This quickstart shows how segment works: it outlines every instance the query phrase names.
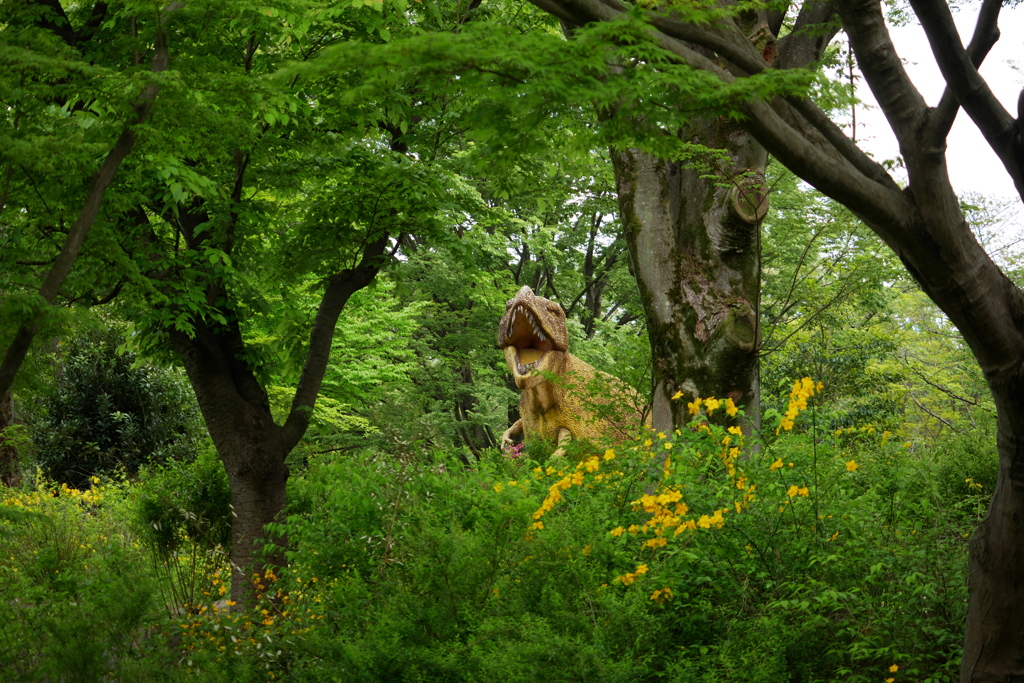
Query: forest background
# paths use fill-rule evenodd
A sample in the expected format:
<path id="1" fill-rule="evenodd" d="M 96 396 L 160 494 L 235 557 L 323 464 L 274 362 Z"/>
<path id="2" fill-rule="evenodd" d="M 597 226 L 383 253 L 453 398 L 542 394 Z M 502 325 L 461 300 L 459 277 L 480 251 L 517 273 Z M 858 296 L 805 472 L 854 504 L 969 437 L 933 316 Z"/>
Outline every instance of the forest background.
<path id="1" fill-rule="evenodd" d="M 649 395 L 653 371 L 644 307 L 630 266 L 609 146 L 635 144 L 678 156 L 714 179 L 721 156 L 686 144 L 646 145 L 631 126 L 640 120 L 683 126 L 700 111 L 726 110 L 729 103 L 650 54 L 638 36 L 625 57 L 665 67 L 609 80 L 605 53 L 564 50 L 559 23 L 531 6 L 514 3 L 211 3 L 67 5 L 19 0 L 2 6 L 3 183 L 0 198 L 0 328 L 13 349 L 26 328 L 36 337 L 3 404 L 2 605 L 0 651 L 15 680 L 135 678 L 386 680 L 953 680 L 959 672 L 967 594 L 967 541 L 997 482 L 995 406 L 969 348 L 884 244 L 846 208 L 812 190 L 774 160 L 765 171 L 770 207 L 759 230 L 760 430 L 734 430 L 714 401 L 680 401 L 683 423 L 625 444 L 583 444 L 571 463 L 552 461 L 544 443 L 499 451 L 500 433 L 514 420 L 518 397 L 493 340 L 506 300 L 523 284 L 564 306 L 573 353 Z M 960 200 L 976 237 L 1011 279 L 1021 285 L 1016 206 L 971 195 Z M 813 79 L 772 87 L 812 89 L 821 106 L 839 117 L 850 108 L 850 53 L 841 44 L 826 51 Z M 638 96 L 621 117 L 607 108 L 660 83 L 666 72 L 686 85 L 671 109 Z M 281 487 L 281 499 L 244 510 L 249 460 Z M 76 235 L 81 249 L 51 295 L 44 292 Z M 238 548 L 268 534 L 273 543 L 239 559 Z M 240 540 L 239 514 L 256 521 Z"/>

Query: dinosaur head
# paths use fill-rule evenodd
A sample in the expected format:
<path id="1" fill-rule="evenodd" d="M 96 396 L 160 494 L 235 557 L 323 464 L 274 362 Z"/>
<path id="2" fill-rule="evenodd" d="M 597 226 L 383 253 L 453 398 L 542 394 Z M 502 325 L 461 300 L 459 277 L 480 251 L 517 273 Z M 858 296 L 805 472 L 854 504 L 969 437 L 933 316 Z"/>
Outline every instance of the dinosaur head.
<path id="1" fill-rule="evenodd" d="M 560 364 L 567 349 L 567 333 L 565 313 L 559 304 L 534 294 L 529 287 L 523 286 L 514 298 L 508 301 L 498 330 L 498 346 L 503 349 L 507 363 L 519 388 L 526 388 L 544 380 L 539 375 L 533 374 L 533 370 L 559 371 L 555 361 Z"/>

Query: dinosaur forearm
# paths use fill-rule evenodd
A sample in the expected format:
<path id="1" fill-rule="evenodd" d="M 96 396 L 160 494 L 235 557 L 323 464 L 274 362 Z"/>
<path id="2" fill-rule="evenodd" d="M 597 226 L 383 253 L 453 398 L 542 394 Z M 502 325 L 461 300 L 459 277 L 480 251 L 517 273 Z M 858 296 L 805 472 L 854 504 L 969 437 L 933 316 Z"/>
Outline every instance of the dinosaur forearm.
<path id="1" fill-rule="evenodd" d="M 501 441 L 501 447 L 503 450 L 511 446 L 513 442 L 513 436 L 524 432 L 524 430 L 522 417 L 520 418 L 507 429 L 503 433 Z"/>

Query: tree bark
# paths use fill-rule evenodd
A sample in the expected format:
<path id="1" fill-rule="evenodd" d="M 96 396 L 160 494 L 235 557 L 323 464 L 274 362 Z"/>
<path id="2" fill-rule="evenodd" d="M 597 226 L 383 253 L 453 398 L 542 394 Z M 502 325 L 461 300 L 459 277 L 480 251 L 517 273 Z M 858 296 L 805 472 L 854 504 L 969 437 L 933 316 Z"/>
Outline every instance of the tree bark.
<path id="1" fill-rule="evenodd" d="M 17 451 L 13 444 L 9 443 L 3 434 L 5 429 L 15 424 L 15 417 L 13 399 L 9 393 L 0 398 L 0 483 L 9 487 L 16 487 L 21 485 L 21 466 Z"/>
<path id="2" fill-rule="evenodd" d="M 711 180 L 692 163 L 661 159 L 635 149 L 612 149 L 621 218 L 628 246 L 631 270 L 637 282 L 648 323 L 653 365 L 653 428 L 667 432 L 688 422 L 687 403 L 698 397 L 730 398 L 745 409 L 744 430 L 750 432 L 760 429 L 759 347 L 761 342 L 759 309 L 760 273 L 760 227 L 769 206 L 764 176 L 768 155 L 757 139 L 736 123 L 724 118 L 703 118 L 679 134 L 684 139 L 726 153 L 715 162 L 717 178 Z M 775 40 L 782 21 L 764 11 L 744 13 L 737 32 L 760 56 L 759 69 L 771 66 L 802 67 L 821 57 L 835 29 L 825 24 L 832 11 L 828 2 L 800 13 L 793 31 L 782 41 Z M 670 27 L 680 23 L 657 14 Z M 603 11 L 618 3 L 606 2 Z"/>
<path id="3" fill-rule="evenodd" d="M 758 299 L 759 285 L 759 228 L 768 206 L 762 176 L 767 157 L 762 147 L 736 126 L 721 120 L 704 120 L 686 135 L 710 148 L 725 148 L 729 154 L 729 168 L 720 170 L 730 184 L 723 187 L 688 164 L 662 160 L 636 149 L 612 150 L 622 220 L 632 270 L 641 294 L 652 352 L 654 390 L 651 420 L 655 429 L 668 432 L 685 424 L 689 418 L 685 404 L 697 397 L 729 397 L 746 408 L 750 428 L 759 427 Z M 671 399 L 681 391 L 685 400 Z"/>

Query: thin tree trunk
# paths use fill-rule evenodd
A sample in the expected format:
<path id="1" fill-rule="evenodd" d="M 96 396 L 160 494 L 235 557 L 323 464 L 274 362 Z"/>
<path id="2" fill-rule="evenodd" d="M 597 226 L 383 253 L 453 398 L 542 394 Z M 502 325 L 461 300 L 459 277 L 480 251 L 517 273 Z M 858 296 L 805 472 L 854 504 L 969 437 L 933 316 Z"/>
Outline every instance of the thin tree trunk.
<path id="1" fill-rule="evenodd" d="M 104 196 L 120 165 L 131 150 L 136 139 L 135 127 L 144 122 L 160 90 L 160 85 L 153 84 L 146 87 L 137 99 L 130 122 L 125 127 L 97 170 L 92 177 L 80 212 L 68 233 L 62 248 L 39 290 L 39 294 L 47 305 L 52 304 L 78 255 L 79 251 L 97 216 Z M 41 310 L 34 314 L 30 320 L 20 325 L 0 364 L 0 396 L 8 392 L 41 324 L 43 314 Z M 168 69 L 169 55 L 165 34 L 161 30 L 157 35 L 151 70 L 155 74 Z"/>
<path id="2" fill-rule="evenodd" d="M 329 359 L 331 343 L 340 313 L 353 293 L 368 285 L 378 273 L 389 238 L 385 233 L 373 241 L 365 243 L 359 264 L 330 277 L 312 328 L 305 364 L 285 424 L 275 424 L 266 392 L 245 357 L 245 345 L 236 316 L 227 303 L 222 311 L 229 323 L 209 325 L 202 319 L 193 319 L 192 337 L 174 328 L 168 332 L 171 344 L 182 360 L 207 427 L 228 475 L 233 509 L 231 561 L 233 578 L 231 594 L 238 610 L 251 605 L 260 585 L 253 582 L 253 575 L 265 576 L 266 569 L 285 566 L 283 550 L 261 555 L 260 547 L 268 542 L 283 548 L 287 539 L 264 532 L 265 525 L 279 520 L 285 507 L 288 470 L 285 459 L 305 433 Z"/>
<path id="3" fill-rule="evenodd" d="M 0 483 L 9 487 L 16 487 L 21 485 L 21 466 L 16 448 L 3 436 L 3 431 L 15 423 L 14 405 L 12 396 L 8 392 L 0 401 Z"/>

